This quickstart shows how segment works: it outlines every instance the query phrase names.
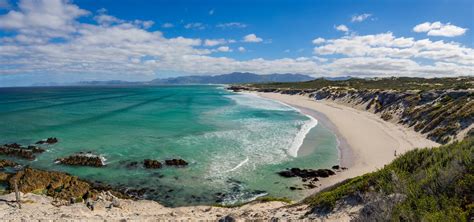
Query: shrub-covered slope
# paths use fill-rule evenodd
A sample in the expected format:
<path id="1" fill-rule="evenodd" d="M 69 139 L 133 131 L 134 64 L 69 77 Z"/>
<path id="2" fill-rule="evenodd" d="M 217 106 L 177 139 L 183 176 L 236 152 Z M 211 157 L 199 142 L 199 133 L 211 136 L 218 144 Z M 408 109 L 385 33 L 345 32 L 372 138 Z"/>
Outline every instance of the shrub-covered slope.
<path id="1" fill-rule="evenodd" d="M 324 191 L 307 198 L 303 201 L 311 205 L 313 214 L 324 215 L 342 206 L 353 205 L 363 206 L 354 220 L 359 221 L 448 221 L 472 221 L 474 216 L 474 138 L 471 136 L 462 141 L 431 149 L 418 149 L 405 153 L 383 168 L 375 172 L 347 180 Z"/>

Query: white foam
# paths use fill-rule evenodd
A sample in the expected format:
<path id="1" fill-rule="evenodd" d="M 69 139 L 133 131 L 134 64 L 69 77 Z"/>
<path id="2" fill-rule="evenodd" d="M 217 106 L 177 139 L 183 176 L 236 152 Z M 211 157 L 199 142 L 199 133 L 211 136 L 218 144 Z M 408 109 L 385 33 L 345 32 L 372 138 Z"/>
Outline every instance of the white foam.
<path id="1" fill-rule="evenodd" d="M 306 121 L 306 123 L 302 126 L 300 130 L 296 135 L 294 140 L 291 146 L 288 150 L 288 155 L 292 156 L 293 157 L 297 157 L 298 152 L 300 148 L 303 144 L 304 140 L 311 129 L 315 127 L 318 123 L 318 121 L 314 118 L 311 116 L 307 115 L 307 117 L 311 120 Z"/>
<path id="2" fill-rule="evenodd" d="M 249 161 L 249 159 L 247 156 L 246 159 L 239 163 L 238 165 L 231 169 L 224 172 L 231 172 L 236 170 L 242 166 Z"/>

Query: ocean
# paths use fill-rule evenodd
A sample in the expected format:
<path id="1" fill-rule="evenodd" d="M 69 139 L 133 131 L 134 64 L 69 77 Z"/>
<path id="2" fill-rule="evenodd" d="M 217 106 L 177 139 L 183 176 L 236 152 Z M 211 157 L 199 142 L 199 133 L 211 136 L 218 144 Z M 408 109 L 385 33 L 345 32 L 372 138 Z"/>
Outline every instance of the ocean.
<path id="1" fill-rule="evenodd" d="M 59 143 L 47 146 L 47 152 L 41 154 L 33 161 L 13 159 L 20 163 L 41 169 L 63 171 L 91 181 L 98 181 L 122 188 L 143 189 L 143 198 L 156 200 L 168 206 L 178 206 L 208 204 L 236 204 L 250 201 L 261 196 L 284 197 L 299 201 L 312 190 L 289 190 L 291 186 L 301 186 L 301 180 L 296 178 L 282 178 L 276 173 L 289 167 L 310 168 L 327 168 L 338 163 L 337 138 L 333 133 L 315 120 L 284 104 L 252 95 L 229 92 L 223 86 L 209 85 L 190 86 L 46 87 L 0 88 L 0 143 L 18 143 L 27 145 L 48 137 L 58 137 Z M 57 165 L 55 159 L 83 151 L 90 151 L 105 158 L 107 165 L 101 168 Z M 162 161 L 171 158 L 181 158 L 191 163 L 185 168 L 166 167 L 159 169 L 146 169 L 141 166 L 127 167 L 130 162 L 151 159 Z"/>

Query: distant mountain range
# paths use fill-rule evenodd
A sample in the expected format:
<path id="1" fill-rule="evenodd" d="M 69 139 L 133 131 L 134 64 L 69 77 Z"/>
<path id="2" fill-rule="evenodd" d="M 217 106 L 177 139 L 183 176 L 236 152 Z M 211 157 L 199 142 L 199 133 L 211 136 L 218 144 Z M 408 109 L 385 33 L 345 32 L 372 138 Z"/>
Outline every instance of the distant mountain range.
<path id="1" fill-rule="evenodd" d="M 84 81 L 72 84 L 73 85 L 172 85 L 201 84 L 230 84 L 253 83 L 285 82 L 300 82 L 314 80 L 314 78 L 306 75 L 298 74 L 270 74 L 262 75 L 251 73 L 245 73 L 235 72 L 233 73 L 220 75 L 210 76 L 185 76 L 161 79 L 155 79 L 151 81 L 145 82 L 132 82 L 116 80 L 106 81 Z"/>
<path id="2" fill-rule="evenodd" d="M 236 72 L 234 73 L 211 76 L 185 76 L 172 78 L 162 79 L 157 79 L 150 81 L 150 84 L 223 84 L 246 83 L 251 83 L 274 82 L 297 82 L 313 80 L 314 78 L 306 75 L 296 74 L 272 74 L 262 75 L 250 73 L 240 73 Z"/>

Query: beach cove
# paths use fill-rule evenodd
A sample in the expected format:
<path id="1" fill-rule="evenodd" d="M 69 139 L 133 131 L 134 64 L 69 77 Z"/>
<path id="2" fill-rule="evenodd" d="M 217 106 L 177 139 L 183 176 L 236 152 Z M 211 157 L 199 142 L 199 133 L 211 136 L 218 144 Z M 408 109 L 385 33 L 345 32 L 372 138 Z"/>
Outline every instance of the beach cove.
<path id="1" fill-rule="evenodd" d="M 312 193 L 314 189 L 305 189 L 299 178 L 283 178 L 276 173 L 291 167 L 308 168 L 329 168 L 338 163 L 337 137 L 325 126 L 317 124 L 317 120 L 288 105 L 254 95 L 229 92 L 221 86 L 201 86 L 127 87 L 48 87 L 3 89 L 0 117 L 6 124 L 2 131 L 2 144 L 19 143 L 23 145 L 33 144 L 40 139 L 55 136 L 60 140 L 57 144 L 43 146 L 46 152 L 36 156 L 34 161 L 12 159 L 22 164 L 45 170 L 66 172 L 84 179 L 106 184 L 140 193 L 139 198 L 157 201 L 167 206 L 206 205 L 220 204 L 225 205 L 241 204 L 265 196 L 291 199 L 297 201 Z M 61 165 L 55 160 L 79 152 L 91 152 L 105 160 L 105 166 L 99 168 Z M 146 169 L 140 164 L 145 159 L 162 160 L 181 157 L 190 163 L 184 168 L 166 167 L 159 169 Z"/>

